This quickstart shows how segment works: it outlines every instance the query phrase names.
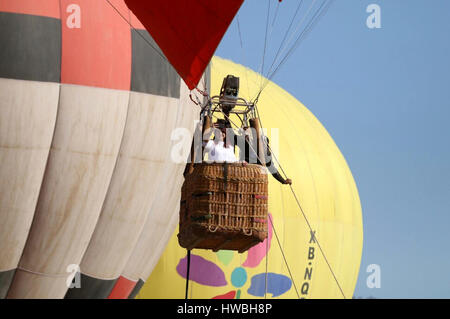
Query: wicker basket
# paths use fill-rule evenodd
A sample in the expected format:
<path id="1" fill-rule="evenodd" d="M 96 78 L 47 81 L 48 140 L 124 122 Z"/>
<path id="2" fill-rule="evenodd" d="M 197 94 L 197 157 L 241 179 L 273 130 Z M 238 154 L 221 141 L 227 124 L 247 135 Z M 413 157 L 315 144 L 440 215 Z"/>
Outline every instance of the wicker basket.
<path id="1" fill-rule="evenodd" d="M 181 246 L 190 250 L 196 248 L 218 250 L 222 249 L 243 252 L 267 238 L 268 180 L 265 168 L 259 165 L 235 163 L 202 163 L 195 164 L 193 173 L 187 175 L 182 188 L 180 211 L 180 228 L 178 239 Z"/>

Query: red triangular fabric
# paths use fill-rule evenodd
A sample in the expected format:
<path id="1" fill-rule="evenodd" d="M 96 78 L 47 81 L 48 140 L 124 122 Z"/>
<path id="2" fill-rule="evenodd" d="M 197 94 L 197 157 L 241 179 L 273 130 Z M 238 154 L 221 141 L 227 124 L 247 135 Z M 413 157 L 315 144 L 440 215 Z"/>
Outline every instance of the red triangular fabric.
<path id="1" fill-rule="evenodd" d="M 221 40 L 244 0 L 125 0 L 127 5 L 149 32 L 169 61 L 190 89 L 195 88 Z"/>

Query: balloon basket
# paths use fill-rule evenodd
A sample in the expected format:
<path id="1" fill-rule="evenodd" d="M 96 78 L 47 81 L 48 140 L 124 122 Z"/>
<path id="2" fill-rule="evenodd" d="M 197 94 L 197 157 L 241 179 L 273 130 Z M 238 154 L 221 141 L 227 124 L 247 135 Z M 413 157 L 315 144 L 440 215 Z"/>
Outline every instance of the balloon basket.
<path id="1" fill-rule="evenodd" d="M 266 169 L 261 165 L 234 163 L 195 163 L 193 173 L 187 175 L 183 185 L 180 206 L 180 230 L 178 236 L 180 246 L 189 250 L 193 249 L 232 250 L 243 252 L 267 238 L 268 188 L 268 181 Z"/>

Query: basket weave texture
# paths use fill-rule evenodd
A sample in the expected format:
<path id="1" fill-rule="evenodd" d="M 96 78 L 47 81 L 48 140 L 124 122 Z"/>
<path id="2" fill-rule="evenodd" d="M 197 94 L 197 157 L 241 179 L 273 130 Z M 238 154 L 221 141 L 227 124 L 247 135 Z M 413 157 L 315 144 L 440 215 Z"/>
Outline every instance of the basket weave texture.
<path id="1" fill-rule="evenodd" d="M 244 251 L 261 242 L 267 237 L 268 185 L 266 169 L 262 166 L 253 164 L 229 163 L 200 163 L 195 165 L 193 173 L 187 174 L 182 189 L 180 211 L 180 231 L 178 235 L 179 242 L 182 247 L 189 249 L 197 248 L 217 250 L 222 249 Z"/>

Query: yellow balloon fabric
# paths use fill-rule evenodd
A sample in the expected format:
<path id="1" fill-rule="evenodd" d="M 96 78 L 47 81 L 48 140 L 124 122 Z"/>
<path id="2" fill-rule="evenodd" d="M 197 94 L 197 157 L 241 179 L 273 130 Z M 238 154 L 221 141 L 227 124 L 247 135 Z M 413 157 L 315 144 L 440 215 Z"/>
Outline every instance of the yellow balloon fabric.
<path id="1" fill-rule="evenodd" d="M 275 156 L 286 174 L 293 182 L 292 187 L 298 199 L 298 203 L 288 185 L 282 185 L 269 175 L 269 212 L 273 222 L 270 232 L 269 240 L 242 254 L 230 251 L 213 252 L 208 250 L 192 250 L 189 298 L 264 298 L 264 292 L 267 298 L 352 298 L 358 276 L 362 252 L 363 237 L 362 213 L 357 187 L 346 161 L 327 131 L 308 109 L 294 97 L 272 82 L 268 82 L 259 99 L 258 106 L 262 123 Z M 136 298 L 184 298 L 186 282 L 184 276 L 186 250 L 179 247 L 176 236 L 178 228 L 170 240 L 163 255 L 139 294 Z M 240 77 L 240 96 L 248 100 L 255 97 L 265 79 L 251 70 L 228 60 L 216 57 L 212 59 L 211 78 L 211 95 L 218 94 L 224 77 L 229 74 Z"/>

